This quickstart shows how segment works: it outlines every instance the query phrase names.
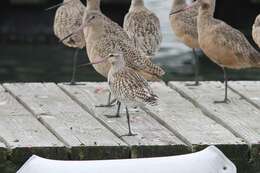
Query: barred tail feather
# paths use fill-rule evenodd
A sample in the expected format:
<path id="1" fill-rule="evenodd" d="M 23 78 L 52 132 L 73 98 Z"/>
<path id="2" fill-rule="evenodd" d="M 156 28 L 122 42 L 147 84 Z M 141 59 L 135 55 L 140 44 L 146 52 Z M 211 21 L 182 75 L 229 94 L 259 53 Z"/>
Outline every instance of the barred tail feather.
<path id="1" fill-rule="evenodd" d="M 154 106 L 158 105 L 158 96 L 154 94 L 153 94 L 149 97 L 147 97 L 144 99 L 145 103 L 150 104 L 148 105 Z"/>
<path id="2" fill-rule="evenodd" d="M 163 76 L 165 73 L 165 72 L 162 68 L 157 65 L 153 64 L 151 60 L 147 58 L 146 58 L 145 62 L 146 66 L 145 70 L 144 68 L 143 70 L 148 73 L 152 74 L 159 77 Z"/>

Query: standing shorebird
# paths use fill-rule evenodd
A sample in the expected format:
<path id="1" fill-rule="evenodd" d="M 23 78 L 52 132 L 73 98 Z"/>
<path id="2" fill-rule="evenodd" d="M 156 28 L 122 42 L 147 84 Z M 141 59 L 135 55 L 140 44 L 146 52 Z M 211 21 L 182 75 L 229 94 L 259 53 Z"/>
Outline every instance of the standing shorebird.
<path id="1" fill-rule="evenodd" d="M 253 27 L 252 35 L 255 42 L 258 46 L 260 49 L 260 14 L 259 14 L 256 19 L 254 24 Z"/>
<path id="2" fill-rule="evenodd" d="M 160 47 L 162 40 L 162 33 L 161 31 L 159 18 L 152 12 L 145 7 L 144 4 L 143 0 L 132 0 L 131 5 L 129 11 L 126 15 L 124 21 L 124 29 L 129 36 L 134 42 L 135 46 L 139 48 L 145 55 L 149 57 L 153 57 L 155 54 L 160 48 Z"/>
<path id="3" fill-rule="evenodd" d="M 160 78 L 165 72 L 158 66 L 152 63 L 150 59 L 142 54 L 132 43 L 128 37 L 124 37 L 116 32 L 110 32 L 118 30 L 118 28 L 114 28 L 104 17 L 103 14 L 98 11 L 94 10 L 87 10 L 84 17 L 84 21 L 82 26 L 75 32 L 70 35 L 72 35 L 78 31 L 84 30 L 84 34 L 85 36 L 86 42 L 90 42 L 93 44 L 87 44 L 87 50 L 90 62 L 95 62 L 97 58 L 105 58 L 108 54 L 112 53 L 117 49 L 122 52 L 127 66 L 135 70 L 147 80 L 160 80 Z M 103 63 L 92 65 L 98 73 L 107 78 L 111 65 L 108 61 Z M 125 31 L 121 28 L 122 33 Z"/>
<path id="4" fill-rule="evenodd" d="M 185 0 L 173 0 L 171 12 L 170 16 L 170 20 L 172 28 L 172 29 L 177 37 L 179 39 L 186 45 L 192 49 L 194 57 L 195 65 L 195 86 L 199 85 L 199 78 L 198 80 L 199 74 L 199 59 L 197 55 L 196 54 L 196 48 L 200 48 L 198 38 L 197 23 L 197 19 L 199 6 L 197 5 L 187 10 L 183 11 L 178 11 L 187 6 L 187 5 Z M 211 5 L 209 11 L 211 15 L 213 15 L 215 10 L 215 0 L 211 1 Z M 179 13 L 174 13 L 174 12 L 178 12 Z"/>
<path id="5" fill-rule="evenodd" d="M 118 100 L 120 105 L 122 103 L 125 107 L 127 117 L 128 129 L 129 130 L 128 134 L 122 136 L 132 136 L 134 135 L 131 130 L 130 115 L 127 107 L 144 107 L 148 105 L 154 106 L 157 105 L 158 98 L 153 92 L 147 81 L 133 69 L 129 68 L 126 64 L 125 59 L 122 52 L 117 51 L 110 54 L 103 59 L 96 62 L 91 62 L 95 64 L 101 63 L 108 60 L 111 65 L 108 75 L 108 82 L 110 90 L 113 96 Z M 120 108 L 119 106 L 115 117 L 118 117 L 120 113 Z"/>
<path id="6" fill-rule="evenodd" d="M 71 37 L 67 39 L 64 39 L 66 36 L 75 30 L 82 25 L 82 20 L 84 12 L 85 7 L 81 2 L 80 0 L 64 0 L 63 4 L 66 4 L 59 7 L 56 12 L 54 22 L 54 32 L 57 37 L 61 40 L 63 44 L 69 47 L 76 48 L 73 59 L 73 72 L 71 82 L 72 85 L 75 84 L 75 80 L 76 68 L 78 51 L 86 46 L 86 42 L 85 41 L 83 31 L 79 32 Z"/>
<path id="7" fill-rule="evenodd" d="M 217 101 L 214 103 L 228 103 L 227 91 L 228 83 L 226 68 L 236 69 L 240 69 L 256 67 L 260 67 L 260 53 L 250 44 L 246 38 L 241 32 L 222 21 L 214 18 L 211 12 L 213 0 L 198 0 L 192 5 L 199 5 L 198 26 L 198 38 L 200 47 L 209 58 L 218 65 L 223 68 L 224 73 L 225 85 L 225 97 L 223 101 Z M 187 7 L 182 10 L 188 9 Z"/>

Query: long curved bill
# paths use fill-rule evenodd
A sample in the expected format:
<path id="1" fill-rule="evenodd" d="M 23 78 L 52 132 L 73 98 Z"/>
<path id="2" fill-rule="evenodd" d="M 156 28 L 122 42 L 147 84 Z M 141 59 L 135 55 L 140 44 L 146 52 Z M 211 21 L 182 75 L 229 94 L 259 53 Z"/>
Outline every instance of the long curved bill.
<path id="1" fill-rule="evenodd" d="M 67 39 L 76 34 L 82 30 L 84 30 L 82 29 L 86 26 L 82 24 L 79 28 L 70 34 L 65 37 L 58 42 L 62 42 Z"/>
<path id="2" fill-rule="evenodd" d="M 169 16 L 170 15 L 177 14 L 177 13 L 188 10 L 194 7 L 198 2 L 199 1 L 196 1 L 192 3 L 193 4 L 188 5 L 181 9 L 174 11 L 170 12 Z"/>
<path id="3" fill-rule="evenodd" d="M 66 5 L 72 1 L 73 0 L 71 0 L 67 2 L 63 2 L 50 7 L 45 9 L 45 11 L 47 11 L 51 10 L 55 8 L 57 8 L 61 6 Z"/>
<path id="4" fill-rule="evenodd" d="M 98 64 L 105 62 L 109 57 L 107 57 L 103 59 L 99 58 L 98 59 L 97 61 L 92 62 L 84 64 L 78 66 L 79 68 L 91 65 Z"/>

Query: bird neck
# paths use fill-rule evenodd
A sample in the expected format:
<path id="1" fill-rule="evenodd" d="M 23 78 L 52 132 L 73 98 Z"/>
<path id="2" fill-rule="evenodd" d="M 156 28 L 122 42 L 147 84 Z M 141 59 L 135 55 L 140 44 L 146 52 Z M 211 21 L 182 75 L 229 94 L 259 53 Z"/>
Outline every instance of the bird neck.
<path id="1" fill-rule="evenodd" d="M 171 11 L 176 11 L 181 9 L 182 8 L 186 5 L 186 1 L 184 0 L 173 0 Z"/>
<path id="2" fill-rule="evenodd" d="M 100 0 L 87 0 L 87 10 L 95 10 L 100 11 Z"/>
<path id="3" fill-rule="evenodd" d="M 122 59 L 115 61 L 110 64 L 112 64 L 112 68 L 111 68 L 113 72 L 117 72 L 125 68 L 125 62 L 123 58 Z"/>
<path id="4" fill-rule="evenodd" d="M 131 1 L 131 5 L 130 9 L 134 7 L 143 7 L 144 5 L 144 1 L 142 0 L 133 0 Z"/>

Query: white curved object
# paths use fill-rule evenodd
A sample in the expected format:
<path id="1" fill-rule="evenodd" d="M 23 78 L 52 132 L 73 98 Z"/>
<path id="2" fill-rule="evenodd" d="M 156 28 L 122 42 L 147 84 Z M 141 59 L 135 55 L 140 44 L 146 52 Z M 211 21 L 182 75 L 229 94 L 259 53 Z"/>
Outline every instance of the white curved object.
<path id="1" fill-rule="evenodd" d="M 202 151 L 195 153 L 184 155 L 168 157 L 153 158 L 137 159 L 113 160 L 93 161 L 59 161 L 46 159 L 36 156 L 32 156 L 17 173 L 83 173 L 145 173 L 143 172 L 152 173 L 237 173 L 236 168 L 234 164 L 219 150 L 215 147 L 211 146 Z"/>

